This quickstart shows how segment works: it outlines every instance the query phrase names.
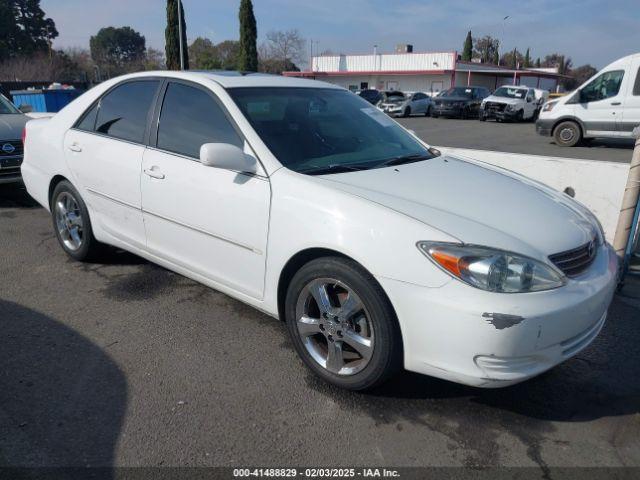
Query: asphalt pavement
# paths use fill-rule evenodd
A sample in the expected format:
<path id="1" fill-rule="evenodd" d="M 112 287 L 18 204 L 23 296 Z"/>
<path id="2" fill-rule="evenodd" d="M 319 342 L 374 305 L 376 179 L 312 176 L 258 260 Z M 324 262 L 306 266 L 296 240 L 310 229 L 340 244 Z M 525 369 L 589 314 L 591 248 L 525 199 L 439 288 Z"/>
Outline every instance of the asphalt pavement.
<path id="1" fill-rule="evenodd" d="M 537 155 L 630 163 L 633 151 L 634 141 L 630 139 L 593 139 L 579 146 L 569 148 L 556 146 L 551 137 L 544 137 L 536 134 L 534 122 L 510 123 L 500 123 L 493 121 L 480 122 L 476 119 L 465 120 L 442 118 L 433 118 L 420 116 L 398 119 L 406 128 L 414 130 L 418 136 L 432 145 L 439 146 L 499 151 Z"/>
<path id="2" fill-rule="evenodd" d="M 633 282 L 614 300 L 606 326 L 593 345 L 569 361 L 535 379 L 516 386 L 497 390 L 479 390 L 406 372 L 377 391 L 363 394 L 341 391 L 324 384 L 307 371 L 293 350 L 283 324 L 222 294 L 124 252 L 111 252 L 101 263 L 83 264 L 71 261 L 57 245 L 48 213 L 36 205 L 21 187 L 0 186 L 0 465 L 23 466 L 276 466 L 295 465 L 332 466 L 524 466 L 548 479 L 556 466 L 640 467 L 640 287 Z"/>

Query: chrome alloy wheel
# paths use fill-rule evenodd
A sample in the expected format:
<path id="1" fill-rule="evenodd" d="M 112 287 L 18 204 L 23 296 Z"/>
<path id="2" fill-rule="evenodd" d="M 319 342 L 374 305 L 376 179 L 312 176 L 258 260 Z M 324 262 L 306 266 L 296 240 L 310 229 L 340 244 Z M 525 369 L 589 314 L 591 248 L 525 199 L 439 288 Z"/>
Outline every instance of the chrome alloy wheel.
<path id="1" fill-rule="evenodd" d="M 83 238 L 83 221 L 80 209 L 76 200 L 70 193 L 65 191 L 60 194 L 56 199 L 54 206 L 54 211 L 57 229 L 61 239 L 66 248 L 72 251 L 76 251 L 82 246 Z"/>
<path id="2" fill-rule="evenodd" d="M 363 370 L 368 364 L 373 353 L 374 343 L 374 334 L 371 318 L 361 300 L 353 290 L 340 281 L 329 278 L 320 278 L 312 281 L 303 288 L 296 303 L 296 314 L 297 330 L 304 346 L 313 359 L 321 366 L 332 373 L 339 375 L 353 375 Z"/>

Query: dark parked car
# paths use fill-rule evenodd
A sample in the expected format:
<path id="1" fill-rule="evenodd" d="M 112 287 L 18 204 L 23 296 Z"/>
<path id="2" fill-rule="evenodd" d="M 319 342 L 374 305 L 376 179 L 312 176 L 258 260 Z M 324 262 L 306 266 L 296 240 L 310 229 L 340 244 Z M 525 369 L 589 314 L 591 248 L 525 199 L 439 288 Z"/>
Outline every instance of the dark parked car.
<path id="1" fill-rule="evenodd" d="M 432 116 L 435 117 L 441 116 L 461 118 L 466 118 L 477 117 L 482 100 L 490 95 L 489 89 L 482 87 L 471 87 L 454 87 L 449 89 L 434 99 L 434 103 L 432 109 Z"/>
<path id="2" fill-rule="evenodd" d="M 357 94 L 372 104 L 375 105 L 382 100 L 383 97 L 381 92 L 377 90 L 373 89 L 362 90 Z"/>
<path id="3" fill-rule="evenodd" d="M 21 138 L 24 127 L 29 118 L 26 116 L 5 97 L 0 94 L 0 184 L 12 183 L 21 181 L 20 168 L 23 157 L 23 144 Z"/>

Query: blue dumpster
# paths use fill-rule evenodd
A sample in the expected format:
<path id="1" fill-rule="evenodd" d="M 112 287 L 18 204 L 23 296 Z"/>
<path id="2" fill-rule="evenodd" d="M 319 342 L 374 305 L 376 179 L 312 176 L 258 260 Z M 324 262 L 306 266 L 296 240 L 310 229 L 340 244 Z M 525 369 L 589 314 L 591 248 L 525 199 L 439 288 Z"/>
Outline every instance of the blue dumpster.
<path id="1" fill-rule="evenodd" d="M 31 106 L 34 112 L 57 112 L 81 94 L 77 89 L 36 89 L 34 90 L 29 90 L 11 91 L 10 93 L 13 98 L 13 103 L 17 106 L 26 104 Z"/>

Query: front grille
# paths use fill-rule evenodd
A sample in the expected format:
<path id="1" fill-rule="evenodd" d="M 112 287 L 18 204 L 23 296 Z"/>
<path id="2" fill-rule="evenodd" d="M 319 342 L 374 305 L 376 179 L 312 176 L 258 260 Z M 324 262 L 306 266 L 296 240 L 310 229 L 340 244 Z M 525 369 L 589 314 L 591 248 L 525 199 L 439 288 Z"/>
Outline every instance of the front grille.
<path id="1" fill-rule="evenodd" d="M 486 102 L 484 107 L 485 111 L 500 112 L 504 111 L 506 107 L 506 104 L 495 102 Z"/>
<path id="2" fill-rule="evenodd" d="M 16 167 L 4 168 L 0 169 L 0 178 L 6 177 L 10 177 L 21 174 L 19 165 L 18 167 Z"/>
<path id="3" fill-rule="evenodd" d="M 593 240 L 575 249 L 559 253 L 549 256 L 549 258 L 566 276 L 574 276 L 580 274 L 589 267 L 595 258 L 597 253 L 597 240 L 593 238 Z"/>
<path id="4" fill-rule="evenodd" d="M 9 157 L 21 157 L 23 154 L 23 145 L 21 140 L 0 140 L 0 158 Z"/>

